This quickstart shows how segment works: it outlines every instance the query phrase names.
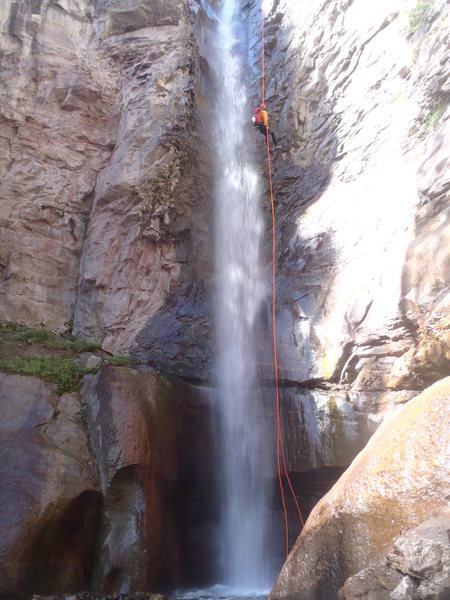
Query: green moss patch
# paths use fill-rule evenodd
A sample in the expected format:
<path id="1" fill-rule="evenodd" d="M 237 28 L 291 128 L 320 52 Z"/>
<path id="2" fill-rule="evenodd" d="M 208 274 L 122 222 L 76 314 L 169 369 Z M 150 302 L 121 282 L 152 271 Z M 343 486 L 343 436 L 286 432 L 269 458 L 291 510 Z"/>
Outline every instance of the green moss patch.
<path id="1" fill-rule="evenodd" d="M 59 336 L 44 327 L 26 327 L 14 322 L 7 322 L 0 327 L 0 344 L 19 346 L 22 345 L 38 345 L 49 350 L 56 350 L 73 352 L 78 354 L 85 352 L 95 352 L 101 350 L 101 344 L 92 340 L 74 338 L 67 336 Z"/>
<path id="2" fill-rule="evenodd" d="M 93 340 L 82 339 L 69 336 L 60 336 L 43 327 L 26 327 L 14 322 L 9 322 L 0 325 L 0 370 L 13 374 L 39 377 L 44 380 L 57 384 L 57 390 L 59 394 L 78 389 L 81 385 L 83 377 L 87 374 L 95 373 L 104 364 L 110 364 L 114 366 L 132 366 L 136 361 L 126 356 L 111 356 L 101 350 L 101 344 Z M 94 353 L 102 359 L 99 366 L 93 369 L 87 369 L 82 363 L 80 355 L 87 352 Z"/>
<path id="3" fill-rule="evenodd" d="M 68 358 L 49 357 L 41 356 L 23 356 L 12 358 L 0 358 L 0 369 L 10 373 L 31 376 L 35 376 L 50 382 L 56 383 L 58 387 L 57 390 L 59 394 L 71 391 L 79 387 L 85 374 L 92 371 L 87 370 L 83 366 Z"/>
<path id="4" fill-rule="evenodd" d="M 109 364 L 113 366 L 132 366 L 136 361 L 131 358 L 127 356 L 124 356 L 118 355 L 116 356 L 110 356 L 106 357 L 105 361 Z"/>

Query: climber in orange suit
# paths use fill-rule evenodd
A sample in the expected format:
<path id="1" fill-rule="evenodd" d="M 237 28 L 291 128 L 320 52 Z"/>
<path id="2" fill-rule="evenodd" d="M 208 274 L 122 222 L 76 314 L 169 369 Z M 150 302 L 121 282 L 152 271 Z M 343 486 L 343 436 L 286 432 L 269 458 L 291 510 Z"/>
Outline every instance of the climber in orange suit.
<path id="1" fill-rule="evenodd" d="M 268 115 L 265 103 L 261 103 L 261 105 L 253 110 L 252 121 L 257 129 L 266 137 L 267 133 L 269 129 L 268 120 Z M 278 148 L 276 137 L 273 131 L 271 129 L 270 132 L 275 148 Z"/>

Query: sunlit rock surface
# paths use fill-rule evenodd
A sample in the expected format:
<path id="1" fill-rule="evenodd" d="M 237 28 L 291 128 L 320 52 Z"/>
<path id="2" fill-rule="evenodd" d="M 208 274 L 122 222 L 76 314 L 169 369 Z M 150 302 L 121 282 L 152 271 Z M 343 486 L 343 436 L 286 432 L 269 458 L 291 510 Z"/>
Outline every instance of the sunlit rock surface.
<path id="1" fill-rule="evenodd" d="M 388 550 L 392 540 L 403 531 L 419 524 L 431 515 L 433 511 L 447 505 L 450 470 L 447 451 L 450 446 L 449 412 L 450 377 L 438 382 L 410 401 L 382 423 L 367 445 L 331 490 L 313 510 L 271 593 L 271 599 L 286 598 L 306 600 L 335 599 L 339 589 L 347 578 L 381 559 Z"/>
<path id="2" fill-rule="evenodd" d="M 449 4 L 438 0 L 419 20 L 414 34 L 409 12 L 417 3 L 402 0 L 368 3 L 363 0 L 344 2 L 295 2 L 283 0 L 277 3 L 263 2 L 266 13 L 266 99 L 282 149 L 273 158 L 276 209 L 279 355 L 281 378 L 296 381 L 329 380 L 361 395 L 389 390 L 420 390 L 449 372 L 448 312 L 449 248 L 448 212 L 450 124 Z M 254 3 L 255 47 L 257 42 L 259 3 Z"/>

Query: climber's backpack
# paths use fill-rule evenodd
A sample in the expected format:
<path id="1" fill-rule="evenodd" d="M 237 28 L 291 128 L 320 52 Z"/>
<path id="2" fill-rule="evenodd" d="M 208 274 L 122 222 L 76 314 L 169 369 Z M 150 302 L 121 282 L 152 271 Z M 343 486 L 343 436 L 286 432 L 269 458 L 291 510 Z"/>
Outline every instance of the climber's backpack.
<path id="1" fill-rule="evenodd" d="M 258 107 L 253 110 L 252 122 L 254 123 L 255 127 L 256 126 L 263 123 L 262 114 L 262 112 L 260 108 Z"/>

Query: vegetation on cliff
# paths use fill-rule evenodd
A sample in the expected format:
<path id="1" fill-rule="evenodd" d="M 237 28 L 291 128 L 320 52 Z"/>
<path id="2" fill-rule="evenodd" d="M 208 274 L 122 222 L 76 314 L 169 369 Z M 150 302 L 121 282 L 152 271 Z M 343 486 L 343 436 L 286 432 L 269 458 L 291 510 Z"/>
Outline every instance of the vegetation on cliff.
<path id="1" fill-rule="evenodd" d="M 27 327 L 14 322 L 8 322 L 1 325 L 0 330 L 0 370 L 21 375 L 34 376 L 57 384 L 58 393 L 62 394 L 79 388 L 85 374 L 94 373 L 105 363 L 117 366 L 129 366 L 135 362 L 127 356 L 110 356 L 101 350 L 101 344 L 92 340 L 57 335 L 44 327 Z M 94 360 L 89 361 L 86 353 L 94 353 Z"/>

